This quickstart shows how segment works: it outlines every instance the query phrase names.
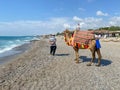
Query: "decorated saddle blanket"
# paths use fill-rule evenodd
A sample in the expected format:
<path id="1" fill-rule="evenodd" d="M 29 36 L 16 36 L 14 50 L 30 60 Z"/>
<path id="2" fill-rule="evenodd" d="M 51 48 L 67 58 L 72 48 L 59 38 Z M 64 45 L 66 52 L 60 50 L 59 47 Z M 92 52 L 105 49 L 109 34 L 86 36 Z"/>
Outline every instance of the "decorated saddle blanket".
<path id="1" fill-rule="evenodd" d="M 77 30 L 79 31 L 75 31 L 73 35 L 73 43 L 77 43 L 86 45 L 89 44 L 90 40 L 94 39 L 94 35 L 92 31 L 83 31 Z"/>
<path id="2" fill-rule="evenodd" d="M 94 35 L 93 32 L 89 31 L 84 31 L 76 30 L 73 35 L 74 36 L 70 38 L 69 42 L 67 42 L 67 45 L 70 46 L 77 46 L 77 47 L 82 49 L 86 49 L 90 46 L 87 45 L 92 41 L 90 40 L 94 39 Z"/>

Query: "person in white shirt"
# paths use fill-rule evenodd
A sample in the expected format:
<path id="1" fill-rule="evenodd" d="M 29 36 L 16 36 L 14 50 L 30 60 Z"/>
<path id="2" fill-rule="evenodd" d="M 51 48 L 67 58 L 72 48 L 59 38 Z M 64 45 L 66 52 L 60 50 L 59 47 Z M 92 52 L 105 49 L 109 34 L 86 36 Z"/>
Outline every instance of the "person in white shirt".
<path id="1" fill-rule="evenodd" d="M 50 47 L 50 54 L 54 56 L 56 51 L 57 45 L 56 44 L 56 40 L 55 35 L 51 35 L 49 39 Z"/>

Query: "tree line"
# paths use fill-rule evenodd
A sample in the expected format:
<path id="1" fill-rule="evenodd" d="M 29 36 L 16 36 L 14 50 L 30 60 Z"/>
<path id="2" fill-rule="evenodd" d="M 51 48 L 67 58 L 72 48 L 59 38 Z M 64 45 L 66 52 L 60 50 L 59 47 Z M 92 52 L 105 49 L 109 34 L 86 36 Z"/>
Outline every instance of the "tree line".
<path id="1" fill-rule="evenodd" d="M 115 31 L 120 31 L 120 26 L 113 26 L 109 27 L 104 27 L 98 28 L 98 30 L 102 30 Z"/>
<path id="2" fill-rule="evenodd" d="M 120 26 L 112 26 L 108 27 L 101 27 L 95 30 L 102 30 L 115 31 L 120 31 Z M 63 32 L 57 32 L 56 35 L 63 35 Z M 90 30 L 94 30 L 92 29 L 87 29 Z M 73 32 L 72 30 L 71 32 Z"/>

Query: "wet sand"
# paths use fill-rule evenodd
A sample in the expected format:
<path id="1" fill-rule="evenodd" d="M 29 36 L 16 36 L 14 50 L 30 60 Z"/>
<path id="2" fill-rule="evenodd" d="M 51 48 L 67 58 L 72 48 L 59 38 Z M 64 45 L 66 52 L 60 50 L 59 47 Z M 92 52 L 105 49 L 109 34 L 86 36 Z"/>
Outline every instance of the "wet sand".
<path id="1" fill-rule="evenodd" d="M 29 49 L 31 46 L 32 40 L 30 43 L 26 43 L 22 45 L 16 47 L 9 51 L 3 52 L 5 53 L 0 54 L 0 65 L 5 64 L 11 62 L 11 60 L 12 60 L 20 54 L 25 52 L 25 51 L 29 50 Z"/>
<path id="2" fill-rule="evenodd" d="M 72 47 L 66 45 L 63 39 L 63 37 L 57 37 L 57 49 L 56 54 L 55 56 L 49 55 L 49 48 L 48 39 L 41 39 L 40 41 L 36 41 L 32 43 L 32 47 L 27 51 L 14 58 L 13 61 L 10 62 L 0 66 L 0 90 L 119 90 L 120 88 L 120 54 L 119 56 L 120 50 L 120 42 L 101 42 L 102 63 L 100 67 L 96 67 L 94 64 L 89 67 L 85 65 L 90 61 L 91 57 L 91 55 L 90 51 L 86 49 L 86 50 L 81 49 L 79 52 L 80 57 L 83 61 L 82 63 L 76 64 L 74 60 L 75 56 L 74 52 L 72 48 Z"/>

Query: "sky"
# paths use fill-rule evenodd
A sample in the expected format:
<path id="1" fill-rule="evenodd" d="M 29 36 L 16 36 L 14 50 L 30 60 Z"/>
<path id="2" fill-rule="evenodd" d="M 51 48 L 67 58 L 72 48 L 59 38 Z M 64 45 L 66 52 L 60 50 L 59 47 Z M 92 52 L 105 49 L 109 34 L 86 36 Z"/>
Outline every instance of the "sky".
<path id="1" fill-rule="evenodd" d="M 120 26 L 120 0 L 0 0 L 0 36 L 14 36 L 33 35 L 37 35 L 50 34 L 64 31 L 66 28 L 72 30 L 74 30 L 79 22 L 80 24 L 81 30 L 94 29 L 101 27 L 118 26 Z"/>

